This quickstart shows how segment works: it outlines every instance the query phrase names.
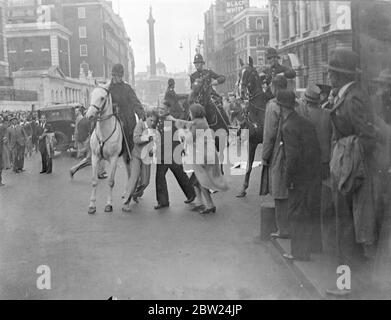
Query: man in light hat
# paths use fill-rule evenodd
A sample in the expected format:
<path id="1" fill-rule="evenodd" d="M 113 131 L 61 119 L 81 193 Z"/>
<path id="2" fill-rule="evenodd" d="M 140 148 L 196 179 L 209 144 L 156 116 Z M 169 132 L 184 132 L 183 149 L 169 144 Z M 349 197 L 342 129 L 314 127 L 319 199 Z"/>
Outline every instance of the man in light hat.
<path id="1" fill-rule="evenodd" d="M 333 126 L 333 151 L 330 164 L 333 196 L 336 213 L 336 224 L 338 265 L 349 265 L 352 276 L 352 283 L 369 277 L 358 273 L 367 267 L 373 256 L 373 251 L 377 238 L 374 192 L 373 188 L 376 169 L 373 153 L 377 141 L 374 126 L 374 115 L 368 95 L 356 80 L 358 71 L 358 55 L 349 49 L 336 49 L 331 53 L 328 67 L 329 79 L 334 93 L 334 97 L 331 110 L 331 119 Z M 339 288 L 326 291 L 330 294 L 341 296 L 351 294 L 349 288 Z M 338 164 L 342 162 L 362 163 L 362 166 L 357 168 L 352 166 L 350 172 L 345 172 L 346 166 L 342 167 Z M 352 152 L 345 152 L 345 150 L 352 150 Z"/>
<path id="2" fill-rule="evenodd" d="M 318 85 L 314 86 L 310 85 L 306 90 L 303 98 L 296 110 L 297 113 L 311 122 L 314 126 L 316 130 L 318 140 L 320 144 L 322 166 L 318 176 L 318 180 L 314 182 L 312 190 L 313 192 L 313 200 L 314 208 L 312 208 L 314 220 L 314 236 L 312 240 L 312 246 L 313 252 L 320 252 L 323 246 L 326 251 L 331 252 L 335 249 L 335 225 L 334 211 L 330 205 L 331 199 L 331 189 L 325 185 L 329 177 L 330 173 L 329 167 L 332 131 L 329 111 L 321 108 L 321 90 Z M 323 222 L 322 227 L 324 227 L 321 232 L 321 216 Z M 327 189 L 322 191 L 322 180 L 324 181 L 323 188 Z"/>
<path id="3" fill-rule="evenodd" d="M 128 161 L 130 161 L 130 153 L 133 148 L 133 132 L 136 125 L 136 118 L 135 113 L 141 119 L 145 119 L 145 112 L 142 105 L 131 86 L 123 81 L 124 71 L 124 67 L 120 64 L 115 64 L 112 69 L 112 79 L 109 87 L 109 91 L 112 97 L 113 106 L 117 108 L 118 115 L 123 127 L 124 136 L 123 151 L 127 156 Z"/>
<path id="4" fill-rule="evenodd" d="M 313 231 L 313 208 L 314 208 L 312 191 L 314 181 L 318 180 L 318 176 L 320 176 L 320 148 L 315 129 L 312 123 L 306 119 L 298 115 L 295 110 L 296 102 L 295 94 L 291 91 L 287 90 L 281 90 L 277 92 L 276 103 L 281 107 L 281 137 L 280 143 L 276 141 L 284 151 L 285 156 L 284 158 L 286 174 L 286 186 L 288 189 L 288 213 L 290 225 L 291 237 L 291 254 L 284 254 L 285 259 L 306 261 L 310 259 Z"/>

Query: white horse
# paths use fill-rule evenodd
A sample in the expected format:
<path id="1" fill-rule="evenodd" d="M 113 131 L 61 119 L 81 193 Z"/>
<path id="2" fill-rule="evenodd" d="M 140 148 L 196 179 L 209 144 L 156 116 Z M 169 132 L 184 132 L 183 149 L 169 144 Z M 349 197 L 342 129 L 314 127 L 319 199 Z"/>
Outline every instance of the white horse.
<path id="1" fill-rule="evenodd" d="M 108 88 L 109 84 L 103 86 L 99 86 L 94 89 L 91 94 L 91 102 L 86 114 L 87 119 L 96 118 L 97 121 L 95 129 L 92 134 L 90 139 L 92 170 L 92 190 L 88 212 L 90 214 L 96 214 L 96 193 L 98 182 L 98 166 L 101 160 L 106 160 L 110 163 L 108 184 L 110 188 L 105 209 L 105 212 L 113 212 L 112 198 L 115 181 L 115 177 L 118 161 L 122 148 L 123 135 L 118 117 L 113 113 L 112 99 Z"/>

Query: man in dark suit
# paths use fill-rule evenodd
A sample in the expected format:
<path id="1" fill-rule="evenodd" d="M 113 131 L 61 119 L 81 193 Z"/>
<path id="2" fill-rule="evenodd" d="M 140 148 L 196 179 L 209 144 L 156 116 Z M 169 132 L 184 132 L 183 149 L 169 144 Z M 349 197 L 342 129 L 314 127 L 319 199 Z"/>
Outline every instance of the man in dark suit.
<path id="1" fill-rule="evenodd" d="M 28 138 L 26 133 L 23 127 L 19 124 L 18 119 L 15 117 L 11 119 L 11 125 L 8 129 L 8 137 L 10 148 L 12 153 L 13 165 L 13 170 L 16 174 L 24 171 L 23 166 L 24 168 L 24 156 L 26 143 Z"/>
<path id="2" fill-rule="evenodd" d="M 361 157 L 363 161 L 365 176 L 360 178 L 359 186 L 346 191 L 340 189 L 338 177 L 332 172 L 331 176 L 333 197 L 336 212 L 338 265 L 350 265 L 352 276 L 360 280 L 370 278 L 366 268 L 372 260 L 377 239 L 377 225 L 376 206 L 373 200 L 375 180 L 375 176 L 378 171 L 374 154 L 377 143 L 377 135 L 374 124 L 374 113 L 367 93 L 356 80 L 359 63 L 359 56 L 349 49 L 336 49 L 331 53 L 328 68 L 330 83 L 333 89 L 333 98 L 331 102 L 331 119 L 333 126 L 333 134 L 332 143 L 334 151 L 330 164 L 339 163 L 338 147 L 353 137 L 357 140 L 359 144 Z M 350 294 L 350 289 L 338 289 L 327 290 L 327 293 L 340 296 Z M 351 177 L 356 174 L 352 170 Z"/>
<path id="3" fill-rule="evenodd" d="M 46 173 L 47 171 L 47 160 L 48 156 L 47 152 L 46 143 L 44 136 L 44 134 L 46 126 L 46 116 L 42 114 L 39 124 L 36 128 L 36 132 L 38 139 L 38 147 L 41 154 L 42 168 L 40 174 Z"/>
<path id="4" fill-rule="evenodd" d="M 312 195 L 312 190 L 315 184 L 318 185 L 321 180 L 321 160 L 319 143 L 314 125 L 306 119 L 299 116 L 294 109 L 296 104 L 295 95 L 292 91 L 286 90 L 282 90 L 277 93 L 276 103 L 282 108 L 282 138 L 285 155 L 286 177 L 286 182 L 289 192 L 288 198 L 289 214 L 289 218 L 291 226 L 291 254 L 285 254 L 284 257 L 291 260 L 309 260 L 311 251 L 311 239 L 313 228 L 313 217 L 315 204 Z"/>
<path id="5" fill-rule="evenodd" d="M 154 207 L 156 210 L 164 208 L 169 206 L 169 198 L 167 186 L 166 175 L 169 168 L 171 170 L 185 195 L 187 199 L 184 203 L 191 204 L 195 199 L 195 192 L 193 187 L 190 182 L 190 180 L 184 171 L 180 156 L 175 152 L 181 144 L 179 140 L 174 140 L 174 135 L 176 130 L 175 125 L 175 121 L 171 120 L 169 114 L 168 107 L 163 104 L 163 105 L 158 108 L 159 118 L 157 122 L 157 130 L 159 134 L 157 144 L 157 160 L 156 183 L 156 194 L 158 205 Z"/>

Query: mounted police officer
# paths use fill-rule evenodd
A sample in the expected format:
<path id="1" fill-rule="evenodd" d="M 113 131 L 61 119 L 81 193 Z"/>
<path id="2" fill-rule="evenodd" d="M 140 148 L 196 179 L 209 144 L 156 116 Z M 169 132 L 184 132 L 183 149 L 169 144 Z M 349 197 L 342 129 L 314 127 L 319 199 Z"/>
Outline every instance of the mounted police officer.
<path id="1" fill-rule="evenodd" d="M 210 88 L 211 96 L 212 100 L 219 111 L 222 117 L 226 123 L 227 127 L 229 126 L 229 119 L 223 107 L 223 102 L 222 97 L 214 90 L 213 86 L 219 85 L 225 83 L 227 77 L 220 75 L 209 69 L 204 69 L 205 62 L 202 55 L 199 53 L 197 53 L 194 58 L 194 64 L 196 71 L 190 77 L 191 85 L 198 79 L 206 79 L 206 83 Z"/>
<path id="2" fill-rule="evenodd" d="M 112 97 L 112 101 L 123 127 L 124 136 L 123 147 L 123 152 L 128 153 L 128 161 L 130 158 L 130 153 L 133 148 L 133 132 L 136 125 L 136 119 L 135 114 L 137 114 L 140 119 L 145 119 L 145 112 L 141 103 L 137 97 L 134 91 L 129 84 L 123 81 L 124 71 L 124 67 L 120 64 L 115 64 L 112 69 L 112 79 L 109 87 L 109 91 Z"/>
<path id="3" fill-rule="evenodd" d="M 190 77 L 191 84 L 192 86 L 196 79 L 206 79 L 208 85 L 211 86 L 211 93 L 212 97 L 216 99 L 222 104 L 222 97 L 214 90 L 213 86 L 219 85 L 225 83 L 226 79 L 224 75 L 219 75 L 213 71 L 209 69 L 204 69 L 205 62 L 202 55 L 199 53 L 197 53 L 194 58 L 194 65 L 197 71 L 193 73 Z"/>
<path id="4" fill-rule="evenodd" d="M 266 55 L 267 65 L 262 71 L 260 75 L 266 82 L 269 87 L 266 92 L 268 93 L 270 99 L 273 98 L 270 87 L 271 84 L 276 75 L 283 75 L 287 79 L 294 79 L 296 76 L 296 72 L 292 69 L 286 66 L 281 65 L 279 62 L 280 57 L 277 52 L 276 48 L 268 48 L 266 51 Z"/>

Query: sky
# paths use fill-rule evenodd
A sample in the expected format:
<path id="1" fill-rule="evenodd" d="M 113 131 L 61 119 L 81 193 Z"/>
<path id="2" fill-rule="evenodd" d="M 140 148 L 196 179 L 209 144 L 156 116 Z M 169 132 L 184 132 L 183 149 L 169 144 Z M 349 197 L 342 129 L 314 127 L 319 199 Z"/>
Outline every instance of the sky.
<path id="1" fill-rule="evenodd" d="M 193 58 L 198 37 L 203 39 L 204 23 L 204 12 L 208 10 L 214 0 L 112 0 L 114 11 L 118 13 L 118 6 L 120 16 L 123 18 L 126 29 L 131 39 L 131 43 L 135 56 L 136 72 L 146 72 L 149 64 L 149 31 L 147 21 L 149 14 L 149 7 L 152 6 L 153 14 L 155 21 L 155 39 L 156 63 L 160 59 L 166 66 L 168 72 L 179 72 L 187 70 L 190 61 L 189 40 L 191 44 L 191 58 Z M 263 0 L 251 0 L 249 4 L 256 5 Z M 179 49 L 182 42 L 184 49 Z"/>

